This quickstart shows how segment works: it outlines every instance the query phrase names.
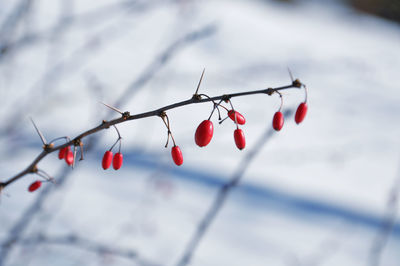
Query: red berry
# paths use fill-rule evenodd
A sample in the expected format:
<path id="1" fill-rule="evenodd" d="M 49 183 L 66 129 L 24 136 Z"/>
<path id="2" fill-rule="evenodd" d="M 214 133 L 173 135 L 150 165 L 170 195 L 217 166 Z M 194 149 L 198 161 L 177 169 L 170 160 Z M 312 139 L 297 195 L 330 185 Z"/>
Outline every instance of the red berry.
<path id="1" fill-rule="evenodd" d="M 245 139 L 244 132 L 240 129 L 236 129 L 234 132 L 234 137 L 235 143 L 238 149 L 240 150 L 244 149 L 246 144 Z"/>
<path id="2" fill-rule="evenodd" d="M 120 169 L 122 165 L 123 161 L 123 155 L 120 153 L 116 153 L 113 158 L 113 168 L 116 170 Z M 103 163 L 103 167 L 104 169 L 104 165 Z M 104 163 L 104 158 L 103 161 Z"/>
<path id="3" fill-rule="evenodd" d="M 63 147 L 65 148 L 61 148 L 59 151 L 58 157 L 60 160 L 65 158 L 66 150 L 67 152 L 68 147 Z"/>
<path id="4" fill-rule="evenodd" d="M 273 124 L 272 122 L 273 127 L 276 131 L 280 131 L 282 128 L 284 123 L 284 119 L 283 114 L 279 111 L 280 112 L 276 112 L 273 118 Z"/>
<path id="5" fill-rule="evenodd" d="M 113 160 L 113 153 L 110 151 L 106 151 L 104 154 L 102 161 L 102 166 L 104 170 L 108 169 L 110 167 Z"/>
<path id="6" fill-rule="evenodd" d="M 65 156 L 64 158 L 67 164 L 70 166 L 73 164 L 74 160 L 74 155 L 70 147 L 68 145 L 66 152 L 65 151 Z"/>
<path id="7" fill-rule="evenodd" d="M 179 166 L 182 165 L 183 161 L 183 158 L 182 153 L 179 147 L 180 146 L 174 146 L 173 148 L 172 146 L 171 153 L 172 157 L 174 162 L 175 162 L 175 164 Z"/>
<path id="8" fill-rule="evenodd" d="M 243 115 L 236 111 L 231 110 L 228 112 L 228 116 L 229 116 L 231 120 L 235 122 L 235 114 L 236 116 L 236 120 L 238 124 L 243 125 L 244 125 L 246 121 Z"/>
<path id="9" fill-rule="evenodd" d="M 204 120 L 197 128 L 195 134 L 195 141 L 197 145 L 201 147 L 205 146 L 209 144 L 212 138 L 213 134 L 213 123 L 209 120 Z"/>
<path id="10" fill-rule="evenodd" d="M 33 192 L 39 188 L 41 187 L 42 182 L 38 180 L 34 182 L 28 187 L 28 191 L 30 192 Z"/>
<path id="11" fill-rule="evenodd" d="M 302 102 L 298 107 L 296 111 L 295 117 L 295 121 L 297 124 L 301 123 L 304 119 L 306 115 L 308 107 L 306 102 Z"/>

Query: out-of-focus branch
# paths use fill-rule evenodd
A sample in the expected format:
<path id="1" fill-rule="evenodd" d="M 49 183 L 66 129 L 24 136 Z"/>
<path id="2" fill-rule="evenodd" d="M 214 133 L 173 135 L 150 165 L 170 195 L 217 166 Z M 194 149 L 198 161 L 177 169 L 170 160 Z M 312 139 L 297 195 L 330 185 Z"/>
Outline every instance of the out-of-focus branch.
<path id="1" fill-rule="evenodd" d="M 87 26 L 92 24 L 96 24 L 112 18 L 116 15 L 122 13 L 141 12 L 150 5 L 156 4 L 155 1 L 149 1 L 145 2 L 137 0 L 124 0 L 112 4 L 94 9 L 78 15 L 67 15 L 63 16 L 53 25 L 47 29 L 41 31 L 23 35 L 23 36 L 14 40 L 0 41 L 0 63 L 4 56 L 12 52 L 15 53 L 17 50 L 27 46 L 31 46 L 36 44 L 41 41 L 44 41 L 66 32 L 66 30 L 74 26 Z M 9 30 L 10 27 L 5 28 Z"/>
<path id="2" fill-rule="evenodd" d="M 61 60 L 50 67 L 28 90 L 25 98 L 19 99 L 13 104 L 11 106 L 15 105 L 24 106 L 24 108 L 22 109 L 13 110 L 8 121 L 12 121 L 12 122 L 0 128 L 0 133 L 13 133 L 19 125 L 20 117 L 23 117 L 25 112 L 30 109 L 31 106 L 35 106 L 37 102 L 32 100 L 32 95 L 36 93 L 40 95 L 42 99 L 44 96 L 49 97 L 57 83 L 62 77 L 75 71 L 88 60 L 92 54 L 105 46 L 105 45 L 117 40 L 117 37 L 122 37 L 124 32 L 128 30 L 132 30 L 132 27 L 119 27 L 119 21 L 93 34 L 79 47 L 72 52 L 67 58 Z M 143 11 L 151 5 L 141 6 L 140 10 Z"/>
<path id="3" fill-rule="evenodd" d="M 7 52 L 7 44 L 10 40 L 9 39 L 17 26 L 31 6 L 32 0 L 21 0 L 15 6 L 8 16 L 0 26 L 0 57 L 5 53 Z"/>
<path id="4" fill-rule="evenodd" d="M 63 168 L 57 176 L 57 182 L 54 188 L 52 186 L 47 186 L 43 188 L 35 200 L 23 213 L 19 219 L 15 222 L 4 241 L 0 245 L 0 266 L 4 265 L 8 256 L 14 245 L 18 242 L 25 230 L 34 220 L 34 218 L 42 208 L 48 197 L 55 188 L 59 188 L 63 186 L 71 172 L 68 168 Z M 90 152 L 94 146 L 98 141 L 98 135 L 91 135 L 86 142 L 86 153 Z M 165 49 L 161 56 L 165 55 L 168 60 L 163 61 L 163 65 L 166 65 L 172 58 L 178 54 L 176 51 L 173 55 L 168 55 L 169 49 Z M 137 80 L 142 80 L 146 72 L 138 76 L 139 77 L 131 84 L 138 83 Z M 210 36 L 211 33 L 207 35 L 198 35 L 197 41 Z M 190 44 L 194 44 L 194 40 L 190 40 L 192 41 L 186 45 L 181 45 L 180 49 L 182 50 Z M 153 75 L 162 68 L 159 67 L 153 71 L 152 77 Z M 189 33 L 188 36 L 198 31 L 198 29 Z M 187 35 L 182 36 L 184 37 L 179 37 L 177 43 L 181 38 L 185 39 Z M 143 87 L 136 86 L 137 91 Z M 157 57 L 153 60 L 153 61 L 157 60 Z M 124 93 L 123 95 L 120 97 L 124 97 Z M 0 185 L 0 190 L 2 189 Z"/>
<path id="5" fill-rule="evenodd" d="M 389 193 L 387 201 L 385 218 L 383 220 L 381 229 L 378 233 L 373 242 L 369 254 L 369 266 L 379 266 L 380 264 L 382 253 L 386 245 L 395 224 L 399 206 L 400 186 L 400 163 L 399 166 L 397 177 Z"/>
<path id="6" fill-rule="evenodd" d="M 157 72 L 172 58 L 180 51 L 192 43 L 196 42 L 201 39 L 208 37 L 216 33 L 218 27 L 214 24 L 208 24 L 200 29 L 189 33 L 177 40 L 172 43 L 161 53 L 156 57 L 153 61 L 144 71 L 140 76 L 140 78 L 134 81 L 123 93 L 119 99 L 114 105 L 122 107 L 128 99 L 133 96 L 133 94 L 138 92 L 138 87 L 144 87 L 147 83 L 154 75 Z"/>
<path id="7" fill-rule="evenodd" d="M 261 150 L 264 145 L 268 142 L 273 135 L 274 130 L 271 128 L 267 128 L 265 132 L 260 137 L 250 151 L 249 151 L 239 164 L 234 173 L 230 181 L 221 187 L 218 192 L 206 213 L 201 220 L 186 246 L 184 251 L 179 260 L 176 264 L 176 266 L 184 266 L 189 264 L 199 244 L 214 220 L 224 205 L 228 197 L 232 191 L 238 184 L 241 180 L 250 164 L 255 157 Z M 293 112 L 290 110 L 285 111 L 285 116 L 288 116 Z"/>
<path id="8" fill-rule="evenodd" d="M 41 234 L 36 236 L 22 239 L 19 242 L 20 245 L 26 245 L 33 246 L 49 244 L 52 245 L 58 245 L 69 246 L 96 253 L 100 256 L 105 254 L 115 256 L 121 257 L 132 260 L 139 265 L 144 266 L 157 266 L 158 264 L 150 262 L 149 260 L 143 258 L 139 255 L 137 251 L 130 249 L 118 247 L 114 245 L 109 245 L 95 241 L 84 238 L 76 234 L 71 234 L 56 236 L 49 236 Z"/>

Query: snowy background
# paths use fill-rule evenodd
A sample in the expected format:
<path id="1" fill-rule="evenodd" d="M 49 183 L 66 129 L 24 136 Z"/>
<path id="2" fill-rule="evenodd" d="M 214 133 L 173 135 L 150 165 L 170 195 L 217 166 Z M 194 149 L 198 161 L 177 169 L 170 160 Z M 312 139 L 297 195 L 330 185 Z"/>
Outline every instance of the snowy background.
<path id="1" fill-rule="evenodd" d="M 95 1 L 7 0 L 0 2 L 0 180 L 6 180 L 28 165 L 41 150 L 41 142 L 29 120 L 31 115 L 48 140 L 67 135 L 71 137 L 102 122 L 119 116 L 98 103 L 105 102 L 134 114 L 150 110 L 192 97 L 204 66 L 206 70 L 200 92 L 211 96 L 290 84 L 287 66 L 309 89 L 309 113 L 301 125 L 294 124 L 293 113 L 286 117 L 284 128 L 278 134 L 271 129 L 271 120 L 280 103 L 278 96 L 257 95 L 232 99 L 235 106 L 248 121 L 243 127 L 247 143 L 246 149 L 238 151 L 231 137 L 236 126 L 229 120 L 218 126 L 216 115 L 214 136 L 210 145 L 200 150 L 192 140 L 197 125 L 209 115 L 212 105 L 208 103 L 188 106 L 168 111 L 174 136 L 183 153 L 184 165 L 176 167 L 170 157 L 170 148 L 164 149 L 167 133 L 160 118 L 150 118 L 128 122 L 118 126 L 123 138 L 124 166 L 118 171 L 101 169 L 102 154 L 115 142 L 116 134 L 113 129 L 100 132 L 86 142 L 85 159 L 72 170 L 51 153 L 38 166 L 56 178 L 57 186 L 47 183 L 35 193 L 28 193 L 26 189 L 38 176 L 30 175 L 11 185 L 1 194 L 0 215 L 0 265 L 177 265 L 201 222 L 222 186 L 238 175 L 242 177 L 240 184 L 233 190 L 197 246 L 189 265 L 252 265 L 371 265 L 400 266 L 400 220 L 396 215 L 400 208 L 397 200 L 400 183 L 399 157 L 400 145 L 400 93 L 398 80 L 400 71 L 400 28 L 398 23 L 362 13 L 336 1 L 156 1 Z M 304 98 L 304 92 L 293 89 L 284 92 L 284 111 L 293 111 Z"/>

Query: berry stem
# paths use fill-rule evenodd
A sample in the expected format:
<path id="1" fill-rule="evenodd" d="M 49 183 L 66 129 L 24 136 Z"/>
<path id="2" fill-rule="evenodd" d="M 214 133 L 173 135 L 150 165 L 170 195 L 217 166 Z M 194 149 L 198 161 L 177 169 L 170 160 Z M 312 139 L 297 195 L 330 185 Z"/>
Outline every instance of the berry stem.
<path id="1" fill-rule="evenodd" d="M 170 126 L 170 122 L 168 116 L 165 112 L 162 112 L 160 116 L 162 120 L 167 128 L 167 141 L 165 145 L 165 148 L 167 148 L 169 143 L 170 136 L 173 142 L 174 146 L 176 146 L 175 140 L 171 131 Z"/>
<path id="2" fill-rule="evenodd" d="M 209 120 L 210 120 L 215 110 L 216 109 L 217 109 L 219 116 L 219 120 L 221 120 L 220 112 L 218 107 L 221 103 L 223 100 L 221 99 L 218 103 L 217 105 L 213 100 L 214 105 L 213 109 L 208 119 Z"/>
<path id="3" fill-rule="evenodd" d="M 53 143 L 59 140 L 64 139 L 68 142 L 70 141 L 70 138 L 67 136 L 62 136 L 64 137 L 59 137 L 54 139 L 49 142 L 52 143 Z"/>
<path id="4" fill-rule="evenodd" d="M 81 157 L 79 161 L 80 161 L 84 160 L 84 156 L 83 153 L 84 155 L 83 148 L 83 144 L 80 140 L 79 147 L 80 145 L 80 149 Z"/>
<path id="5" fill-rule="evenodd" d="M 280 106 L 278 110 L 278 112 L 281 112 L 281 110 L 283 106 L 283 98 L 282 94 L 278 91 L 275 92 L 278 93 L 280 97 L 281 102 Z"/>
<path id="6" fill-rule="evenodd" d="M 72 169 L 74 169 L 76 158 L 77 150 L 77 146 L 74 145 L 73 158 Z"/>
<path id="7" fill-rule="evenodd" d="M 303 89 L 304 87 L 305 93 L 305 98 L 304 102 L 307 103 L 308 97 L 308 90 L 305 84 L 302 84 Z"/>
<path id="8" fill-rule="evenodd" d="M 235 122 L 237 129 L 239 129 L 237 121 L 237 116 L 234 108 L 232 103 L 230 99 L 227 101 L 229 102 L 233 112 L 234 112 Z"/>
<path id="9" fill-rule="evenodd" d="M 42 177 L 47 181 L 52 182 L 54 185 L 55 183 L 55 181 L 53 177 L 52 177 L 46 172 L 40 169 L 38 169 L 36 173 L 38 175 Z"/>
<path id="10" fill-rule="evenodd" d="M 112 125 L 115 129 L 118 135 L 118 138 L 114 143 L 109 150 L 109 151 L 113 151 L 112 150 L 119 141 L 120 146 L 119 147 L 119 151 L 121 148 L 121 142 L 122 138 L 119 131 L 115 125 Z"/>

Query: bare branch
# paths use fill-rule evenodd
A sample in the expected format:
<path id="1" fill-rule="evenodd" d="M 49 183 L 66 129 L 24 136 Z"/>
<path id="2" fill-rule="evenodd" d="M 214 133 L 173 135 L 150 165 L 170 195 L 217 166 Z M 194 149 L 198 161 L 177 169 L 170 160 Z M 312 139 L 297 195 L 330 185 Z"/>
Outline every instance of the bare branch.
<path id="1" fill-rule="evenodd" d="M 111 126 L 125 122 L 130 120 L 134 120 L 141 119 L 154 116 L 160 116 L 161 113 L 171 109 L 187 105 L 199 103 L 203 103 L 218 100 L 229 99 L 235 97 L 258 94 L 265 94 L 270 95 L 281 90 L 293 88 L 298 88 L 292 85 L 282 86 L 282 87 L 262 89 L 261 90 L 247 91 L 238 93 L 228 94 L 221 95 L 202 99 L 193 98 L 162 107 L 158 109 L 134 115 L 125 115 L 126 113 L 123 114 L 122 117 L 109 121 L 104 121 L 98 126 L 94 128 L 88 130 L 78 135 L 78 136 L 66 143 L 55 147 L 49 147 L 41 152 L 27 168 L 13 177 L 2 183 L 0 183 L 0 187 L 5 187 L 19 179 L 32 171 L 41 160 L 48 154 L 68 146 L 74 145 L 79 142 L 84 138 L 88 136 L 110 127 Z"/>

